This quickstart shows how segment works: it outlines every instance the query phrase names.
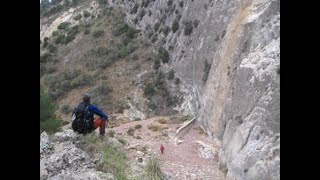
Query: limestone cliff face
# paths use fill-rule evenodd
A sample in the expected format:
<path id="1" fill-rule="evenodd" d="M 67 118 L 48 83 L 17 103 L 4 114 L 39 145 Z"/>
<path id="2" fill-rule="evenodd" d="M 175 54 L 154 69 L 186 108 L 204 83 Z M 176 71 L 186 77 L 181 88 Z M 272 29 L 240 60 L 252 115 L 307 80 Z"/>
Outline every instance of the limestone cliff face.
<path id="1" fill-rule="evenodd" d="M 221 167 L 227 174 L 227 178 L 236 179 L 280 179 L 280 31 L 280 0 L 206 0 L 202 1 L 196 0 L 169 1 L 165 0 L 135 1 L 115 1 L 109 0 L 107 6 L 114 6 L 121 7 L 126 13 L 126 21 L 131 25 L 149 35 L 156 45 L 164 47 L 170 51 L 170 61 L 166 64 L 161 65 L 161 69 L 165 71 L 174 70 L 181 81 L 178 89 L 173 85 L 171 91 L 184 99 L 183 103 L 177 109 L 183 113 L 192 113 L 200 124 L 212 138 L 221 141 L 221 148 L 220 155 Z M 170 30 L 174 21 L 178 22 L 180 28 L 175 32 Z M 159 24 L 159 28 L 155 28 L 156 24 Z"/>

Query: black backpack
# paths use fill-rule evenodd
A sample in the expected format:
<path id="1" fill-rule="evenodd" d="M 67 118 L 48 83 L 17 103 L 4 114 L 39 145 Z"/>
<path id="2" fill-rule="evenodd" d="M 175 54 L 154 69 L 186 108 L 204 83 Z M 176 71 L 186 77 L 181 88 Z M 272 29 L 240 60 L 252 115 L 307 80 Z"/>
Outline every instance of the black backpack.
<path id="1" fill-rule="evenodd" d="M 93 128 L 93 118 L 91 117 L 88 109 L 90 104 L 88 103 L 83 102 L 78 105 L 78 107 L 74 110 L 73 115 L 73 117 L 75 117 L 72 123 L 72 127 L 73 131 L 77 132 L 81 134 L 84 134 L 92 132 Z"/>

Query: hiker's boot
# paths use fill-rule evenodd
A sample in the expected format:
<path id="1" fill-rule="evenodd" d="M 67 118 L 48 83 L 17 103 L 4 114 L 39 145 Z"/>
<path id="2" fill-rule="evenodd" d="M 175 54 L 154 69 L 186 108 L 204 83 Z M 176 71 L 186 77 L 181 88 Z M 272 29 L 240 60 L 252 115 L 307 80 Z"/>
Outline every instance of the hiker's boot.
<path id="1" fill-rule="evenodd" d="M 100 135 L 103 136 L 105 135 L 105 127 L 100 127 L 99 132 Z"/>
<path id="2" fill-rule="evenodd" d="M 100 131 L 99 134 L 100 136 L 104 136 L 105 135 L 105 131 Z"/>
<path id="3" fill-rule="evenodd" d="M 102 121 L 99 129 L 100 133 L 100 135 L 105 135 L 105 131 L 106 121 Z"/>

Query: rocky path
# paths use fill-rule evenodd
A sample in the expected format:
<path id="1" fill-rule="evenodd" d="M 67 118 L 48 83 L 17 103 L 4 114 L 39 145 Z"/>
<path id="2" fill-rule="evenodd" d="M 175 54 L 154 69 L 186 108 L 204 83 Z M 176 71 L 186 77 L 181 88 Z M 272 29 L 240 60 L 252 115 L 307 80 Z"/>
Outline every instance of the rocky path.
<path id="1" fill-rule="evenodd" d="M 129 155 L 134 163 L 138 165 L 138 157 L 142 157 L 142 159 L 146 159 L 151 155 L 158 157 L 160 159 L 162 171 L 170 177 L 169 179 L 201 179 L 205 180 L 222 179 L 222 174 L 218 169 L 218 154 L 219 146 L 213 142 L 209 142 L 208 138 L 196 124 L 192 126 L 188 132 L 179 139 L 176 138 L 175 133 L 177 129 L 181 126 L 182 121 L 175 117 L 170 118 L 168 117 L 155 117 L 146 120 L 129 122 L 113 128 L 112 129 L 116 134 L 116 136 L 120 136 L 127 141 L 127 148 L 129 152 Z M 130 128 L 133 128 L 139 124 L 143 127 L 136 129 L 132 135 L 128 135 L 127 132 Z M 148 128 L 152 124 L 160 129 L 156 131 L 153 131 Z M 161 154 L 160 149 L 161 144 L 165 147 L 164 154 Z M 158 122 L 166 122 L 162 124 Z"/>

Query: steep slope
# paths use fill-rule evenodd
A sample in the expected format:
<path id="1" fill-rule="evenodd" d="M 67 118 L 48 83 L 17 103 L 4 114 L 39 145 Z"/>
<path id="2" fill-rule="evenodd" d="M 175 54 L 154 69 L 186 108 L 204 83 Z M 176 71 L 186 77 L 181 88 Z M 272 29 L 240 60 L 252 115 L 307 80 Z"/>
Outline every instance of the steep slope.
<path id="1" fill-rule="evenodd" d="M 87 62 L 91 57 L 86 55 L 98 45 L 106 46 L 111 43 L 112 32 L 105 32 L 105 35 L 95 39 L 89 38 L 84 35 L 78 36 L 69 44 L 62 47 L 58 47 L 56 61 L 51 61 L 46 63 L 47 70 L 54 66 L 58 75 L 65 68 L 79 69 L 95 77 L 99 76 L 98 80 L 89 86 L 80 86 L 67 93 L 63 98 L 58 98 L 59 104 L 70 104 L 75 105 L 82 92 L 90 91 L 103 80 L 103 74 L 115 93 L 119 88 L 120 94 L 114 93 L 110 94 L 112 105 L 102 101 L 103 106 L 109 111 L 114 112 L 113 107 L 119 104 L 128 104 L 131 108 L 124 111 L 134 120 L 137 116 L 144 119 L 147 115 L 162 114 L 173 114 L 172 107 L 184 115 L 190 114 L 197 118 L 198 124 L 202 127 L 215 143 L 221 144 L 219 159 L 221 169 L 226 173 L 226 177 L 232 179 L 280 179 L 280 25 L 280 0 L 242 0 L 238 1 L 230 0 L 222 1 L 218 0 L 196 1 L 191 0 L 171 1 L 160 1 L 152 0 L 136 1 L 128 0 L 120 1 L 106 0 L 96 8 L 92 7 L 92 11 L 98 8 L 100 13 L 109 12 L 110 8 L 122 10 L 126 22 L 131 26 L 140 31 L 137 37 L 141 37 L 142 41 L 134 41 L 134 44 L 142 44 L 146 41 L 151 42 L 153 46 L 145 46 L 137 51 L 137 55 L 150 52 L 149 56 L 143 56 L 135 63 L 126 59 L 135 59 L 131 55 L 126 58 L 121 58 L 107 68 L 90 70 L 90 67 L 83 69 L 84 64 L 78 62 Z M 106 19 L 93 18 L 95 25 L 93 31 L 101 29 L 109 29 L 115 16 L 106 16 Z M 56 17 L 45 22 L 41 20 L 42 27 L 46 27 L 50 24 L 54 27 Z M 162 78 L 174 70 L 174 80 L 169 80 Z M 145 98 L 143 89 L 149 87 L 152 96 Z M 167 60 L 165 51 L 155 51 L 162 47 L 169 51 Z M 40 34 L 49 35 L 52 30 L 49 28 Z M 137 64 L 141 64 L 140 70 L 131 71 L 135 68 Z M 84 8 L 91 9 L 83 3 L 78 9 Z M 124 40 L 112 38 L 115 42 Z M 67 13 L 63 17 L 71 19 Z M 161 62 L 156 58 L 160 54 Z M 44 76 L 40 81 L 47 81 Z M 46 51 L 41 49 L 42 55 Z M 94 0 L 89 2 L 97 4 Z M 72 13 L 74 17 L 78 13 Z"/>

